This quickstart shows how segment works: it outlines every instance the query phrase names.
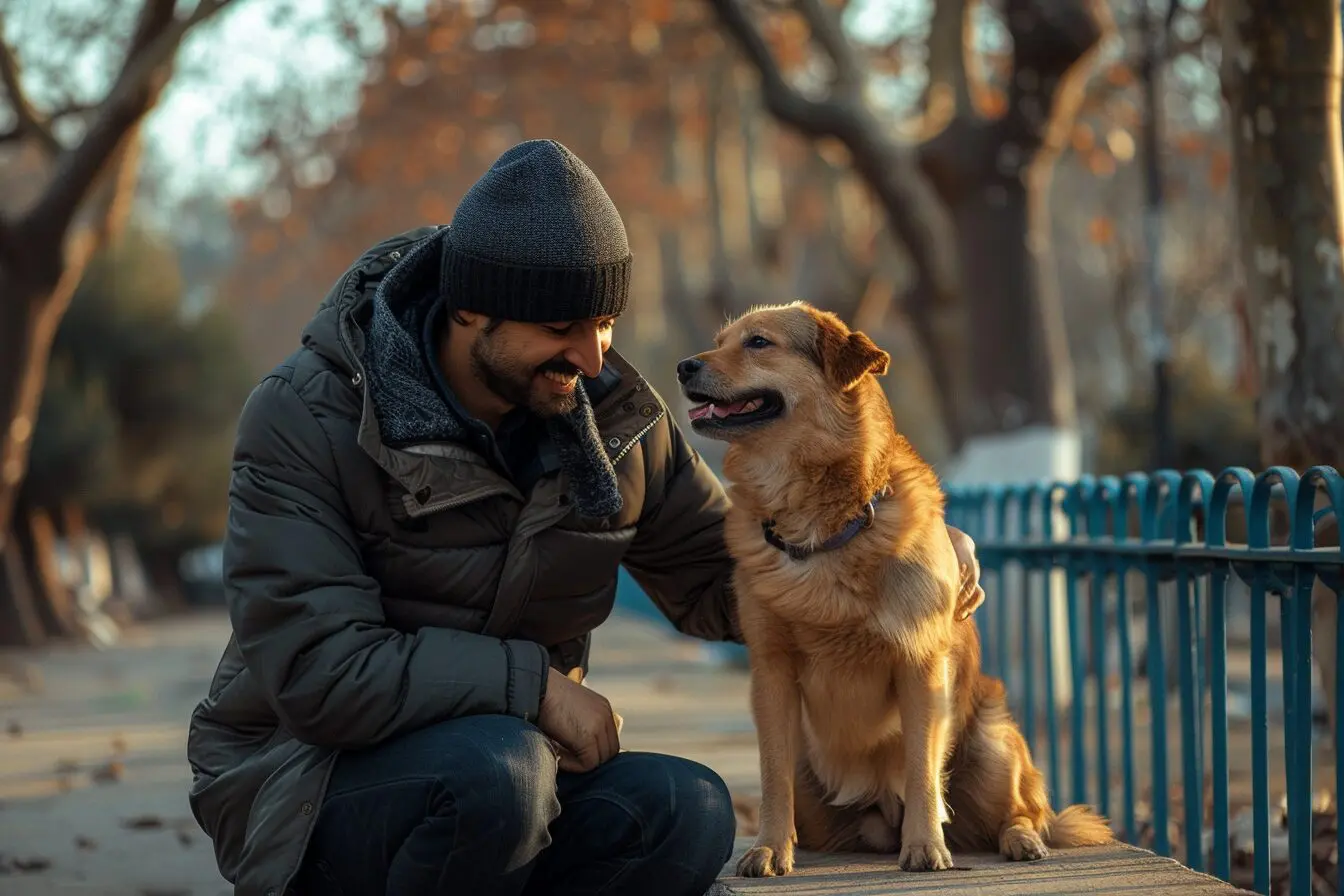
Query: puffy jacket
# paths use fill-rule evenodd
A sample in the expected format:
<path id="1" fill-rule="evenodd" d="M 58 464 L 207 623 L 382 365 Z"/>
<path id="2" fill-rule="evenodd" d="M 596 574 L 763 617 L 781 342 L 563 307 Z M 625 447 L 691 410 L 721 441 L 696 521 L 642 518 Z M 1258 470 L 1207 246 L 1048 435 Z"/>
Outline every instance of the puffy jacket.
<path id="1" fill-rule="evenodd" d="M 730 590 L 730 560 L 721 534 L 727 499 L 715 476 L 684 438 L 653 388 L 614 351 L 607 355 L 608 372 L 589 391 L 600 444 L 616 471 L 621 510 L 594 520 L 576 512 L 565 472 L 549 468 L 526 497 L 471 446 L 447 440 L 391 447 L 383 442 L 362 359 L 377 291 L 389 283 L 410 283 L 436 259 L 440 228 L 420 228 L 372 247 L 340 278 L 302 334 L 302 346 L 258 383 L 241 413 L 236 437 L 224 553 L 226 594 L 233 632 L 208 691 L 191 717 L 187 753 L 194 777 L 189 799 L 196 818 L 213 842 L 220 870 L 240 894 L 283 894 L 297 869 L 339 751 L 367 747 L 440 720 L 475 713 L 503 713 L 534 720 L 546 667 L 587 669 L 588 636 L 612 611 L 618 567 L 624 566 L 680 631 L 711 640 L 741 640 Z"/>

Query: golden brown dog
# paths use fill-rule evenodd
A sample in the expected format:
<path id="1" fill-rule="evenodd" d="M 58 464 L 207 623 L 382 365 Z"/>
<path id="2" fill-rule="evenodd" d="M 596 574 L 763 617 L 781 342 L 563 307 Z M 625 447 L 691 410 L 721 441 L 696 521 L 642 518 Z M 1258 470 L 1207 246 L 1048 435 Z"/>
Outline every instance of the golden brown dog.
<path id="1" fill-rule="evenodd" d="M 890 407 L 875 376 L 886 373 L 890 356 L 832 314 L 796 303 L 754 310 L 721 330 L 714 349 L 681 362 L 678 372 L 696 432 L 730 443 L 723 466 L 733 503 L 727 526 L 742 625 L 749 651 L 752 709 L 760 742 L 762 795 L 759 837 L 737 867 L 742 876 L 785 874 L 792 869 L 794 849 L 899 851 L 899 867 L 910 871 L 951 868 L 950 850 L 997 850 L 1016 860 L 1042 858 L 1048 848 L 1104 844 L 1114 839 L 1106 820 L 1081 805 L 1053 813 L 1024 739 L 1007 710 L 1002 682 L 981 674 L 976 624 L 953 618 L 960 570 L 944 521 L 944 497 L 934 472 L 894 427 Z"/>

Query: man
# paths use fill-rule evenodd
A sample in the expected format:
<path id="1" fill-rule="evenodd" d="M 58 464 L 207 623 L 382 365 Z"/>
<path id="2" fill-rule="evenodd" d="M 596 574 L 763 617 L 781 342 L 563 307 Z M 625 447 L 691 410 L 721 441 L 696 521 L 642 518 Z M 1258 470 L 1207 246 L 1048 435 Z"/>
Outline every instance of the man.
<path id="1" fill-rule="evenodd" d="M 611 611 L 618 566 L 623 563 L 679 631 L 711 640 L 739 640 L 721 531 L 726 496 L 645 380 L 610 348 L 613 323 L 627 305 L 631 259 L 621 218 L 589 168 L 554 141 L 529 141 L 507 150 L 463 198 L 450 227 L 425 228 L 392 238 L 365 253 L 340 279 L 303 333 L 302 347 L 258 384 L 240 416 L 223 561 L 233 635 L 189 730 L 193 812 L 214 843 L 219 867 L 240 894 L 630 894 L 697 896 L 710 885 L 730 853 L 736 824 L 727 788 L 709 768 L 677 757 L 619 751 L 618 731 L 609 702 L 583 684 L 590 633 Z M 983 596 L 971 580 L 963 608 L 968 614 Z"/>

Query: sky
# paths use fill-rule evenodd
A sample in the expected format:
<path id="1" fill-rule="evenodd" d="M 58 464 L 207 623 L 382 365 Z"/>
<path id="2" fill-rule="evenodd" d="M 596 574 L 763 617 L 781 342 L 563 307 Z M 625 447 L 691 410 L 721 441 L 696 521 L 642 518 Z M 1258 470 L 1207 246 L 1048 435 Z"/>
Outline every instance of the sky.
<path id="1" fill-rule="evenodd" d="M 354 111 L 365 68 L 355 49 L 374 51 L 385 38 L 377 7 L 394 6 L 410 19 L 423 12 L 426 0 L 236 0 L 228 7 L 188 33 L 178 56 L 175 77 L 145 122 L 146 159 L 162 198 L 169 199 L 200 193 L 224 196 L 250 192 L 264 181 L 266 173 L 243 152 L 263 121 L 303 117 L 322 130 Z M 33 101 L 45 111 L 63 105 L 63 96 L 87 103 L 101 99 L 109 87 L 140 2 L 125 0 L 0 0 L 6 42 L 19 56 L 25 87 Z M 333 11 L 341 8 L 361 10 L 350 17 L 359 27 L 344 34 Z M 267 111 L 263 100 L 285 96 L 296 105 Z M 179 15 L 192 7 L 195 0 L 180 0 Z M 0 111 L 0 129 L 8 125 L 7 111 Z M 93 26 L 92 36 L 78 32 Z"/>

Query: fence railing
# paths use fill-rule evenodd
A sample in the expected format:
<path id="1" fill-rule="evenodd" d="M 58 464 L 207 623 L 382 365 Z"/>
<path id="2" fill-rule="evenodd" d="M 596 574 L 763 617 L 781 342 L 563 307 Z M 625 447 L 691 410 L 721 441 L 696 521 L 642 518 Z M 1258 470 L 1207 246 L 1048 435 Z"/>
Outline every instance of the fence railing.
<path id="1" fill-rule="evenodd" d="M 988 599 L 978 614 L 987 671 L 1005 679 L 1016 715 L 1057 802 L 1089 802 L 1110 817 L 1124 839 L 1137 842 L 1141 824 L 1150 824 L 1152 850 L 1173 856 L 1169 823 L 1180 815 L 1181 860 L 1231 882 L 1233 870 L 1229 721 L 1229 660 L 1249 662 L 1250 718 L 1233 729 L 1250 742 L 1253 886 L 1258 893 L 1270 893 L 1272 863 L 1285 857 L 1271 854 L 1271 736 L 1283 738 L 1275 789 L 1287 796 L 1288 863 L 1292 894 L 1312 895 L 1313 829 L 1312 599 L 1326 590 L 1331 604 L 1344 576 L 1344 554 L 1338 544 L 1317 547 L 1317 539 L 1344 510 L 1344 480 L 1334 468 L 1319 466 L 1302 473 L 1278 466 L 1257 474 L 1244 468 L 1080 478 L 1077 482 L 995 487 L 948 487 L 948 519 L 976 538 Z M 1171 795 L 1169 760 L 1169 678 L 1175 665 L 1181 796 Z M 1283 693 L 1281 720 L 1271 721 L 1269 674 L 1276 652 Z M 1344 624 L 1315 632 L 1332 659 L 1344 650 Z M 1333 744 L 1344 743 L 1344 719 L 1337 686 L 1324 688 L 1332 697 Z M 1229 654 L 1229 621 L 1249 623 L 1249 644 Z M 1274 651 L 1266 611 L 1271 594 L 1279 601 L 1278 651 Z M 1344 766 L 1331 746 L 1334 791 L 1344 791 Z M 1250 589 L 1242 615 L 1229 613 L 1233 590 Z M 1337 855 L 1344 856 L 1344 825 L 1336 825 Z M 1141 788 L 1147 783 L 1151 809 L 1143 812 Z M 1241 745 L 1232 757 L 1245 764 Z"/>

